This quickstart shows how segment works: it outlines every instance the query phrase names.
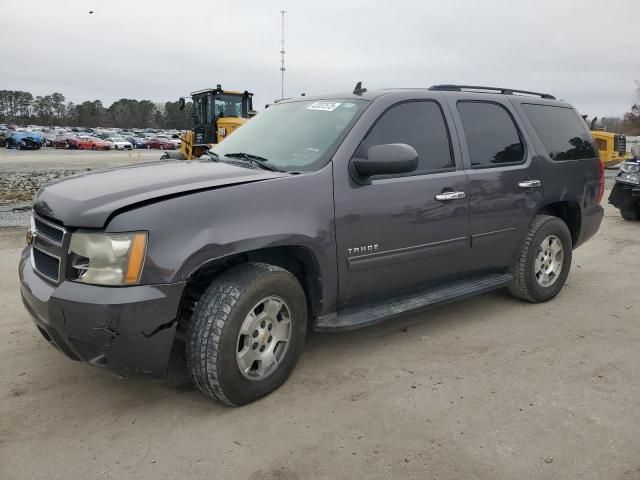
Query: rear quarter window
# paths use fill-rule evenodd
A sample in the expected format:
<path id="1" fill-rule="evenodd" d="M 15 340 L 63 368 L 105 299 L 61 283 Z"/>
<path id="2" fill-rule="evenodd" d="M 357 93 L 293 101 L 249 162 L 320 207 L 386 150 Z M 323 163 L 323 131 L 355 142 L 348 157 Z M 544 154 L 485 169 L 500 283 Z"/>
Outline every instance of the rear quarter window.
<path id="1" fill-rule="evenodd" d="M 572 108 L 534 104 L 522 104 L 523 111 L 531 123 L 551 159 L 560 161 L 567 160 L 591 159 L 597 157 L 591 136 L 583 121 Z"/>

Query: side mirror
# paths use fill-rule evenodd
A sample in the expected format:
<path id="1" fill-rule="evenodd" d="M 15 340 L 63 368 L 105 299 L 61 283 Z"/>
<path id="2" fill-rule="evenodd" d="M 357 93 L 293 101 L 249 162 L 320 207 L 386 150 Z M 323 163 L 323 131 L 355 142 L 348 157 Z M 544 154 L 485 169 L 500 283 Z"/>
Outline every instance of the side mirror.
<path id="1" fill-rule="evenodd" d="M 185 99 L 184 97 L 180 97 L 179 100 L 179 110 L 184 110 L 186 105 Z"/>
<path id="2" fill-rule="evenodd" d="M 411 146 L 406 144 L 397 143 L 395 144 L 383 144 L 370 147 L 367 153 L 367 158 L 354 158 L 351 162 L 352 167 L 358 177 L 365 179 L 375 175 L 384 175 L 408 173 L 416 170 L 419 162 L 418 155 L 415 149 Z"/>

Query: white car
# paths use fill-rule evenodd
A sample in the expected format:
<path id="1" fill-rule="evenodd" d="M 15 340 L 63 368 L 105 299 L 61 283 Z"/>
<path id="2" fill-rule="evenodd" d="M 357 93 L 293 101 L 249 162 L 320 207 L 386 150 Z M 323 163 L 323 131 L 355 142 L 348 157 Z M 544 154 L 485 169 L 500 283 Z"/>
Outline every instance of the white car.
<path id="1" fill-rule="evenodd" d="M 109 137 L 104 140 L 112 144 L 112 148 L 116 150 L 131 150 L 133 149 L 133 145 L 122 137 Z"/>

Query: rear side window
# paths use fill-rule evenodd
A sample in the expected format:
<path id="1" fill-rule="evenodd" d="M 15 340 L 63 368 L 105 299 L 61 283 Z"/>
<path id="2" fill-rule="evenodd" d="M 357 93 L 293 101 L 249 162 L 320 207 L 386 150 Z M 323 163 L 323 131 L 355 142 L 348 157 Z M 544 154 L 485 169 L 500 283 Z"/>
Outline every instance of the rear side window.
<path id="1" fill-rule="evenodd" d="M 506 164 L 516 164 L 524 161 L 524 145 L 512 118 L 505 108 L 495 103 L 471 101 L 460 101 L 457 106 L 461 118 L 469 152 L 472 168 L 479 168 L 496 167 Z"/>
<path id="2" fill-rule="evenodd" d="M 454 168 L 454 163 L 452 157 L 448 130 L 440 107 L 435 101 L 414 101 L 396 105 L 384 112 L 359 146 L 354 156 L 365 159 L 369 148 L 376 145 L 394 143 L 402 143 L 410 145 L 417 151 L 419 158 L 419 165 L 416 171 L 408 175 L 412 175 Z"/>
<path id="3" fill-rule="evenodd" d="M 548 153 L 550 158 L 554 160 L 574 160 L 596 158 L 596 154 L 591 137 L 584 123 L 574 110 L 569 108 L 544 105 L 528 104 L 523 104 L 522 108 L 530 121 Z"/>

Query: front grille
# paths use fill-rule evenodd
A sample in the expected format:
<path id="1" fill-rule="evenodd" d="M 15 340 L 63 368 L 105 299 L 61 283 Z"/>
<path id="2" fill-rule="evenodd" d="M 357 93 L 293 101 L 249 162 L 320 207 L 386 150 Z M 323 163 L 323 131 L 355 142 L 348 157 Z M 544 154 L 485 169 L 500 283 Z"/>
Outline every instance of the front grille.
<path id="1" fill-rule="evenodd" d="M 32 256 L 34 269 L 43 276 L 54 282 L 59 282 L 60 264 L 60 259 L 35 247 L 32 247 Z"/>
<path id="2" fill-rule="evenodd" d="M 62 245 L 62 242 L 65 232 L 64 228 L 43 220 L 41 218 L 34 216 L 35 230 L 35 234 L 49 241 L 58 245 Z"/>

